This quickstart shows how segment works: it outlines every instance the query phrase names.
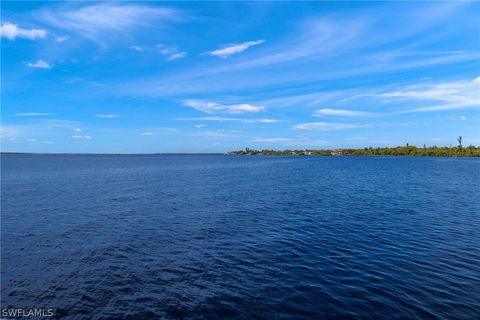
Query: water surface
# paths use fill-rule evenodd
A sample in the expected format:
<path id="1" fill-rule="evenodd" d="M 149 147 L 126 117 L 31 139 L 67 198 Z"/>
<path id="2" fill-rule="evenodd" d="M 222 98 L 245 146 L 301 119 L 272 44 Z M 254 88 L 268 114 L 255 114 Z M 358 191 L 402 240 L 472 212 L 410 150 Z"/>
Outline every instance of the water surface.
<path id="1" fill-rule="evenodd" d="M 158 319 L 162 318 L 211 319 L 480 319 L 480 160 L 461 158 L 355 157 L 259 157 L 211 155 L 4 155 L 2 159 L 1 232 L 2 308 L 46 307 L 56 309 L 54 317 L 68 319 Z"/>

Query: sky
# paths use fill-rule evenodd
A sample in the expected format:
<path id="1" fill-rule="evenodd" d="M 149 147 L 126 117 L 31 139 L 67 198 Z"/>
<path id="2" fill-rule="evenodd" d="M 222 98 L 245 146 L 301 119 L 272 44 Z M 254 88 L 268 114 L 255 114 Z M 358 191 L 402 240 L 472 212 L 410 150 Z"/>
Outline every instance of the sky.
<path id="1" fill-rule="evenodd" d="M 261 149 L 320 149 L 378 147 L 405 145 L 449 146 L 457 144 L 457 136 L 462 135 L 464 145 L 480 145 L 480 2 L 358 2 L 118 2 L 81 2 L 1 1 L 1 146 L 3 152 L 77 152 L 110 153 L 221 152 L 250 148 Z"/>

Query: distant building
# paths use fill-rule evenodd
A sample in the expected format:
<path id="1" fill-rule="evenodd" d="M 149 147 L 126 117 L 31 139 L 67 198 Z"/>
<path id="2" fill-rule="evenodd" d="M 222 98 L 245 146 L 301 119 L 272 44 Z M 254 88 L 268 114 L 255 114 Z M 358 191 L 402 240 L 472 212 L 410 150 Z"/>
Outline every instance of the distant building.
<path id="1" fill-rule="evenodd" d="M 332 152 L 331 150 L 331 155 L 334 156 L 338 156 L 343 154 L 343 150 L 333 150 Z"/>

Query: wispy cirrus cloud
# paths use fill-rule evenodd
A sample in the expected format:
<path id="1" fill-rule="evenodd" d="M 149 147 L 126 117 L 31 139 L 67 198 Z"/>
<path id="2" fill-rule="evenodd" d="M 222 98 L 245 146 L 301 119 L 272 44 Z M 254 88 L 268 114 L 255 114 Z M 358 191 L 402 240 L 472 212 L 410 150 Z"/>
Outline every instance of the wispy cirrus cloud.
<path id="1" fill-rule="evenodd" d="M 272 137 L 268 138 L 262 137 L 257 137 L 253 139 L 252 138 L 251 142 L 281 142 L 279 143 L 286 142 L 292 142 L 297 140 L 293 138 L 277 137 Z"/>
<path id="2" fill-rule="evenodd" d="M 405 113 L 425 112 L 471 108 L 480 108 L 480 76 L 472 80 L 466 80 L 450 82 L 446 82 L 433 84 L 421 84 L 406 87 L 400 90 L 377 94 L 381 98 L 387 98 L 395 100 L 412 101 L 421 101 L 423 105 L 428 104 L 427 106 L 416 107 L 398 112 Z"/>
<path id="3" fill-rule="evenodd" d="M 185 57 L 188 54 L 185 52 L 176 52 L 168 55 L 166 60 L 169 61 L 177 60 Z"/>
<path id="4" fill-rule="evenodd" d="M 445 18 L 451 18 L 452 12 L 467 9 L 468 3 L 449 2 L 435 5 L 421 4 L 422 12 L 428 12 L 428 19 L 418 20 L 418 14 L 410 10 L 400 10 L 394 14 L 375 7 L 368 11 L 356 11 L 355 15 L 345 14 L 317 15 L 304 20 L 282 38 L 269 40 L 270 45 L 262 50 L 256 50 L 246 59 L 236 59 L 228 63 L 218 64 L 208 68 L 196 68 L 177 74 L 152 77 L 131 83 L 118 91 L 127 91 L 131 94 L 142 94 L 158 96 L 186 94 L 212 93 L 221 94 L 222 92 L 255 88 L 267 90 L 275 86 L 284 86 L 301 88 L 306 84 L 323 81 L 330 81 L 348 78 L 386 74 L 393 71 L 422 69 L 442 65 L 465 63 L 478 60 L 478 53 L 470 47 L 463 50 L 432 50 L 428 43 L 441 44 L 448 39 L 449 30 L 445 30 Z M 443 30 L 434 37 L 419 37 L 427 29 Z M 395 17 L 406 23 L 404 25 L 390 24 Z M 389 32 L 377 32 L 384 29 Z M 256 75 L 252 79 L 252 71 Z"/>
<path id="5" fill-rule="evenodd" d="M 45 61 L 40 59 L 35 62 L 28 62 L 26 63 L 27 67 L 31 68 L 46 69 L 50 69 L 54 66 Z"/>
<path id="6" fill-rule="evenodd" d="M 131 49 L 136 51 L 138 52 L 142 52 L 146 49 L 144 47 L 137 45 L 133 45 L 129 47 L 131 48 Z"/>
<path id="7" fill-rule="evenodd" d="M 382 127 L 404 127 L 421 126 L 428 125 L 428 122 L 416 121 L 397 121 L 393 122 L 379 122 L 357 123 L 353 123 L 325 122 L 311 122 L 301 123 L 294 126 L 293 129 L 301 130 L 324 131 L 340 130 L 351 129 L 363 128 Z"/>
<path id="8" fill-rule="evenodd" d="M 231 114 L 250 113 L 255 113 L 260 112 L 264 110 L 264 106 L 259 106 L 248 104 L 234 104 L 226 105 L 218 103 L 204 101 L 200 100 L 191 99 L 187 99 L 182 101 L 184 105 L 195 109 L 199 111 L 211 114 L 216 113 L 227 113 Z"/>
<path id="9" fill-rule="evenodd" d="M 22 28 L 15 24 L 7 22 L 1 24 L 0 29 L 0 36 L 6 38 L 10 40 L 14 40 L 17 38 L 22 38 L 32 40 L 40 39 L 46 37 L 47 33 L 46 29 L 26 29 Z"/>
<path id="10" fill-rule="evenodd" d="M 72 129 L 74 133 L 71 137 L 74 139 L 79 140 L 92 140 L 92 136 L 86 134 L 82 134 L 83 130 L 84 129 L 78 128 L 74 128 Z"/>
<path id="11" fill-rule="evenodd" d="M 278 122 L 278 120 L 269 118 L 243 118 L 225 117 L 213 116 L 211 117 L 194 117 L 178 118 L 175 120 L 186 121 L 206 121 L 227 122 L 233 122 L 254 123 L 274 123 Z"/>
<path id="12" fill-rule="evenodd" d="M 21 117 L 37 117 L 53 115 L 53 113 L 35 112 L 23 112 L 19 113 L 15 113 L 14 116 Z"/>
<path id="13" fill-rule="evenodd" d="M 164 57 L 166 61 L 172 61 L 177 60 L 183 58 L 187 56 L 187 52 L 184 51 L 180 51 L 176 46 L 171 46 L 163 44 L 158 44 L 154 47 L 148 46 L 133 45 L 129 48 L 139 53 L 143 53 L 147 52 L 152 53 L 156 53 L 160 52 L 160 54 Z"/>
<path id="14" fill-rule="evenodd" d="M 320 109 L 315 111 L 313 115 L 318 117 L 325 116 L 329 116 L 350 117 L 356 117 L 369 116 L 373 116 L 374 114 L 372 113 L 360 111 L 347 110 L 343 109 L 337 109 L 323 108 L 325 109 Z"/>
<path id="15" fill-rule="evenodd" d="M 480 76 L 473 79 L 466 79 L 455 81 L 448 81 L 433 83 L 429 80 L 427 83 L 423 79 L 419 82 L 405 85 L 392 85 L 388 87 L 360 88 L 349 90 L 338 90 L 310 93 L 302 95 L 285 96 L 261 102 L 268 106 L 294 106 L 299 104 L 310 106 L 321 104 L 355 104 L 366 109 L 372 106 L 382 106 L 382 112 L 370 112 L 338 108 L 325 108 L 314 111 L 313 116 L 320 117 L 339 117 L 350 118 L 392 116 L 400 114 L 423 112 L 431 112 L 448 110 L 480 108 Z"/>
<path id="16" fill-rule="evenodd" d="M 357 128 L 361 127 L 361 125 L 349 123 L 342 123 L 322 122 L 310 122 L 306 123 L 302 123 L 295 126 L 294 125 L 294 129 L 305 130 L 309 130 L 328 131 L 335 130 L 350 129 Z"/>
<path id="17" fill-rule="evenodd" d="M 187 53 L 183 51 L 179 51 L 176 47 L 172 46 L 168 46 L 163 44 L 159 44 L 156 46 L 160 51 L 160 53 L 164 56 L 167 61 L 171 61 L 176 60 L 183 58 L 187 55 Z"/>
<path id="18" fill-rule="evenodd" d="M 68 36 L 57 36 L 55 39 L 56 42 L 58 43 L 62 43 L 69 40 L 71 38 Z"/>
<path id="19" fill-rule="evenodd" d="M 24 123 L 20 122 L 15 124 L 7 124 L 3 123 L 0 127 L 0 130 L 2 137 L 12 143 L 20 143 L 25 142 L 33 137 L 40 143 L 51 144 L 47 142 L 41 142 L 42 140 L 47 141 L 55 141 L 55 139 L 66 132 L 70 131 L 72 135 L 80 135 L 82 134 L 74 130 L 76 125 L 78 125 L 75 121 L 52 119 L 45 119 L 40 117 L 40 118 L 29 119 L 28 123 Z"/>
<path id="20" fill-rule="evenodd" d="M 251 41 L 235 44 L 230 45 L 222 48 L 211 51 L 206 52 L 206 54 L 223 58 L 226 58 L 231 56 L 245 51 L 251 47 L 254 46 L 259 45 L 265 42 L 264 40 L 257 40 L 255 41 Z"/>
<path id="21" fill-rule="evenodd" d="M 96 117 L 100 118 L 109 119 L 121 117 L 117 114 L 96 114 Z"/>
<path id="22" fill-rule="evenodd" d="M 89 135 L 73 135 L 72 137 L 73 139 L 86 140 L 90 140 L 93 138 Z"/>
<path id="23" fill-rule="evenodd" d="M 0 139 L 2 140 L 2 143 L 13 144 L 21 144 L 25 143 L 34 144 L 54 144 L 54 142 L 48 140 L 40 141 L 36 138 L 21 138 L 11 137 L 3 135 L 0 135 Z"/>
<path id="24" fill-rule="evenodd" d="M 170 21 L 179 19 L 180 15 L 179 11 L 167 8 L 133 4 L 121 4 L 108 2 L 110 3 L 105 3 L 86 5 L 80 7 L 73 5 L 60 6 L 56 8 L 40 10 L 35 14 L 38 19 L 57 28 L 71 32 L 98 43 L 104 46 L 109 38 L 129 35 L 132 29 L 140 27 L 147 27 L 154 21 L 157 26 L 165 21 Z"/>

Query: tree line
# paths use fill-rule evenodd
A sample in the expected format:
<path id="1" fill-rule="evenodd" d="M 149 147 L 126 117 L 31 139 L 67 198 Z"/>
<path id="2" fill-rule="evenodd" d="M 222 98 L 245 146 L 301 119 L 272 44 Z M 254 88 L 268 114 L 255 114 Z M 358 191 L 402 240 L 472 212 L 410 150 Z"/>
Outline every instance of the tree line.
<path id="1" fill-rule="evenodd" d="M 424 145 L 423 147 L 412 146 L 407 143 L 405 146 L 389 147 L 376 147 L 378 148 L 367 147 L 359 149 L 353 149 L 349 148 L 343 149 L 312 149 L 300 150 L 296 149 L 278 150 L 272 150 L 266 149 L 262 150 L 258 150 L 247 148 L 245 150 L 233 151 L 228 154 L 235 155 L 306 155 L 329 156 L 347 155 L 358 156 L 428 156 L 451 157 L 480 157 L 480 147 L 470 145 L 467 147 L 462 146 L 462 137 L 460 136 L 457 140 L 459 144 L 454 147 L 446 147 L 428 146 Z"/>

